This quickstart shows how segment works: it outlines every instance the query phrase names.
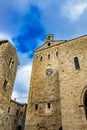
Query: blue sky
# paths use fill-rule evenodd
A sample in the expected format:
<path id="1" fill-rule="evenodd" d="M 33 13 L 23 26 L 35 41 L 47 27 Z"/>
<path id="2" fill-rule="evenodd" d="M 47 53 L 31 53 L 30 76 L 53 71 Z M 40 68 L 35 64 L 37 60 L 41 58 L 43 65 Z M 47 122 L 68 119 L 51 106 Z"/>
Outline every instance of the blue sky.
<path id="1" fill-rule="evenodd" d="M 0 1 L 0 40 L 7 39 L 11 41 L 11 42 L 14 46 L 16 48 L 20 63 L 20 65 L 18 68 L 17 74 L 15 82 L 14 89 L 12 96 L 12 99 L 17 98 L 16 100 L 20 102 L 27 102 L 28 93 L 29 89 L 30 79 L 32 64 L 33 54 L 33 50 L 34 50 L 38 47 L 44 43 L 46 35 L 52 33 L 54 34 L 54 39 L 57 40 L 61 40 L 66 39 L 64 40 L 70 39 L 87 34 L 87 0 L 48 0 L 50 1 L 44 0 L 2 0 L 4 1 Z"/>

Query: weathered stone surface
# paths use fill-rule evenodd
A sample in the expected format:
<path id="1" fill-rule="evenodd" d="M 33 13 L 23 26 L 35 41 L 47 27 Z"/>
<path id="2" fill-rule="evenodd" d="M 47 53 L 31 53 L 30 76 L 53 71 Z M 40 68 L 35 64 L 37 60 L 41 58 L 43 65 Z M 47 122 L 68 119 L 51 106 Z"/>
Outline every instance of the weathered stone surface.
<path id="1" fill-rule="evenodd" d="M 17 67 L 19 63 L 18 64 L 18 59 L 15 48 L 14 48 L 8 40 L 3 40 L 5 41 L 0 41 L 0 130 L 24 130 L 25 121 L 26 113 L 27 104 L 22 104 L 12 100 L 11 101 L 11 97 L 13 89 L 15 77 L 16 75 Z"/>
<path id="2" fill-rule="evenodd" d="M 25 123 L 26 111 L 27 104 L 23 104 L 22 102 L 22 104 L 12 100 L 10 102 L 9 109 L 10 107 L 10 111 L 8 113 L 8 118 L 7 123 L 10 127 L 9 130 L 17 130 L 19 126 L 21 129 L 18 130 L 22 130 L 24 130 Z"/>
<path id="3" fill-rule="evenodd" d="M 4 41 L 0 42 L 0 122 L 1 120 L 0 126 L 0 130 L 2 129 L 2 126 L 4 130 L 9 130 L 9 128 L 8 128 L 6 123 L 7 115 L 7 111 L 9 104 L 11 96 L 13 89 L 14 82 L 17 69 L 18 64 L 18 60 L 15 49 L 10 43 L 9 41 Z"/>
<path id="4" fill-rule="evenodd" d="M 54 41 L 52 37 L 50 41 L 47 36 L 47 40 L 44 45 L 37 49 L 34 53 L 34 58 L 31 77 L 30 88 L 29 96 L 26 119 L 25 130 L 77 130 L 87 130 L 87 123 L 85 111 L 84 106 L 84 96 L 85 92 L 87 89 L 87 77 L 86 79 L 87 71 L 87 36 L 83 36 L 78 38 L 67 41 Z M 75 65 L 74 58 L 77 57 L 79 62 L 80 68 L 78 69 L 75 68 Z M 50 54 L 50 59 L 48 59 L 48 54 Z M 47 107 L 50 102 L 50 108 Z M 52 36 L 54 35 L 49 35 Z M 37 109 L 34 108 L 36 107 Z"/>

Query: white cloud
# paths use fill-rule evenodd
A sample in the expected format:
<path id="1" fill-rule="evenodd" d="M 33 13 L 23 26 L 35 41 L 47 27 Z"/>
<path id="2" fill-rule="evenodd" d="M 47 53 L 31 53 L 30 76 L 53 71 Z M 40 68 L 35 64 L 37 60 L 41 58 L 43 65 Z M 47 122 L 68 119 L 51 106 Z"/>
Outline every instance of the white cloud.
<path id="1" fill-rule="evenodd" d="M 80 0 L 81 1 L 75 0 L 77 1 L 74 0 L 70 0 L 72 1 L 69 1 L 64 4 L 63 4 L 62 8 L 63 10 L 63 15 L 65 15 L 67 17 L 72 21 L 76 21 L 77 20 L 84 14 L 87 9 L 87 1 L 83 1 L 83 2 Z"/>
<path id="2" fill-rule="evenodd" d="M 10 38 L 9 34 L 0 32 L 0 40 L 11 40 L 11 36 Z"/>
<path id="3" fill-rule="evenodd" d="M 16 78 L 15 84 L 12 96 L 12 99 L 16 98 L 17 101 L 22 102 L 27 102 L 28 98 L 29 86 L 30 82 L 31 70 L 32 67 L 31 62 L 30 64 L 24 65 L 19 68 L 17 73 Z"/>

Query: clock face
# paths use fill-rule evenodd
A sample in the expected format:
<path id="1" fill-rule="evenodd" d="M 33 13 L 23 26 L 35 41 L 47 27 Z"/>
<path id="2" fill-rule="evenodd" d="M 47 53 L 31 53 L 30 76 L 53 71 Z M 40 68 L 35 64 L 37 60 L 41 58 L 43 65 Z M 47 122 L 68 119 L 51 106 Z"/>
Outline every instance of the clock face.
<path id="1" fill-rule="evenodd" d="M 51 69 L 47 69 L 46 71 L 46 75 L 48 75 L 48 76 L 52 74 L 53 72 L 53 70 Z"/>

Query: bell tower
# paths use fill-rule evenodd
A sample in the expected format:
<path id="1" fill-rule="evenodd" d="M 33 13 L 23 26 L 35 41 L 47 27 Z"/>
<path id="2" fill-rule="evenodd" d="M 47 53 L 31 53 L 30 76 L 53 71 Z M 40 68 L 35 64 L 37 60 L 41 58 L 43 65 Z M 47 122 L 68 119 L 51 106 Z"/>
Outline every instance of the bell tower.
<path id="1" fill-rule="evenodd" d="M 56 42 L 53 39 L 53 34 L 48 34 L 50 35 L 46 36 L 46 40 L 45 44 L 34 52 L 34 58 L 32 70 L 30 86 L 29 98 L 28 102 L 27 113 L 26 119 L 25 130 L 58 130 L 61 126 L 61 119 L 60 102 L 60 89 L 59 80 L 58 63 L 58 49 L 56 45 L 55 47 Z"/>

